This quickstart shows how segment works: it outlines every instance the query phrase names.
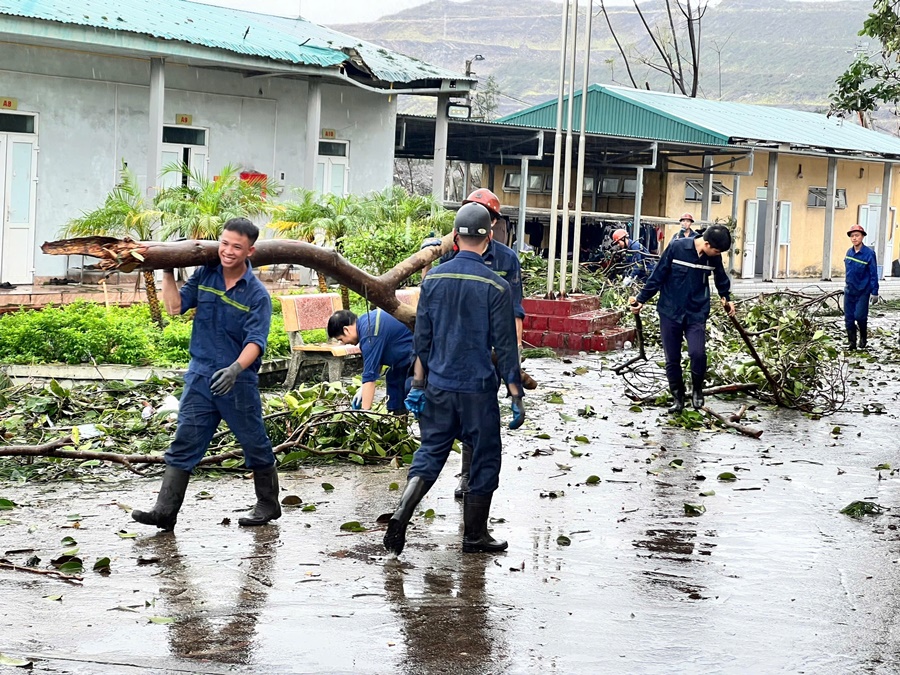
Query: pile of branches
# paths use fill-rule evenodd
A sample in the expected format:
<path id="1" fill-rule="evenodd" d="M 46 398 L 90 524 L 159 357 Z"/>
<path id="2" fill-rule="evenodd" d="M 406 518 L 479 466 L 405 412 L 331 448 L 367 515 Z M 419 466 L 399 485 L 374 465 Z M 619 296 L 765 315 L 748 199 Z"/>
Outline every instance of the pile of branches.
<path id="1" fill-rule="evenodd" d="M 839 347 L 839 329 L 832 318 L 839 310 L 841 291 L 826 293 L 814 291 L 806 293 L 786 290 L 761 295 L 737 302 L 736 322 L 730 318 L 715 304 L 708 325 L 707 350 L 709 361 L 706 394 L 748 391 L 763 401 L 813 414 L 828 415 L 842 408 L 847 398 L 848 364 Z M 642 312 L 648 357 L 618 371 L 625 381 L 627 395 L 634 400 L 663 402 L 666 397 L 667 385 L 654 315 L 646 309 Z M 685 357 L 684 371 L 689 372 L 689 363 Z"/>
<path id="2" fill-rule="evenodd" d="M 119 464 L 140 475 L 143 466 L 163 464 L 163 454 L 175 435 L 177 398 L 184 384 L 179 380 L 155 378 L 139 384 L 110 381 L 68 389 L 53 381 L 45 385 L 32 382 L 14 386 L 7 380 L 0 382 L 0 479 L 19 480 L 102 479 L 110 464 Z M 324 383 L 302 387 L 282 395 L 265 395 L 263 400 L 265 424 L 274 446 L 280 469 L 294 468 L 303 461 L 345 459 L 358 463 L 386 461 L 409 462 L 418 445 L 404 421 L 378 407 L 370 411 L 351 411 L 348 404 L 357 386 L 344 387 L 341 383 Z M 230 430 L 223 422 L 199 468 L 242 469 L 244 455 Z"/>
<path id="3" fill-rule="evenodd" d="M 579 270 L 579 280 L 577 292 L 601 296 L 601 307 L 620 308 L 625 305 L 628 297 L 636 293 L 638 288 L 634 286 L 624 287 L 621 272 L 625 269 L 624 265 L 610 261 L 610 265 L 599 265 L 595 263 L 581 263 Z M 548 260 L 529 252 L 520 253 L 523 290 L 525 296 L 546 294 Z M 553 289 L 558 289 L 560 276 L 558 264 L 555 270 Z"/>

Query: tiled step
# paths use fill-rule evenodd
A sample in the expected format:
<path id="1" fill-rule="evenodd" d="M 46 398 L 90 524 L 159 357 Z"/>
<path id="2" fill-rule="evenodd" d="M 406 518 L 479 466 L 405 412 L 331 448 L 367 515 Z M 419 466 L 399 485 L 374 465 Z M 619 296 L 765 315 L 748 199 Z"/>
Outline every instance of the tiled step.
<path id="1" fill-rule="evenodd" d="M 587 334 L 567 332 L 543 331 L 525 331 L 523 337 L 525 342 L 536 347 L 545 347 L 564 352 L 590 351 L 603 352 L 622 349 L 626 341 L 635 342 L 635 328 L 611 327 L 602 329 L 597 333 Z"/>
<path id="2" fill-rule="evenodd" d="M 527 314 L 524 320 L 524 329 L 543 331 L 548 330 L 560 332 L 585 333 L 592 333 L 604 328 L 617 326 L 621 318 L 621 312 L 607 309 L 598 309 L 571 316 L 549 316 Z"/>
<path id="3" fill-rule="evenodd" d="M 574 294 L 565 298 L 559 299 L 548 299 L 537 297 L 528 297 L 523 299 L 523 305 L 526 315 L 545 316 L 570 316 L 599 309 L 601 300 L 599 296 Z"/>

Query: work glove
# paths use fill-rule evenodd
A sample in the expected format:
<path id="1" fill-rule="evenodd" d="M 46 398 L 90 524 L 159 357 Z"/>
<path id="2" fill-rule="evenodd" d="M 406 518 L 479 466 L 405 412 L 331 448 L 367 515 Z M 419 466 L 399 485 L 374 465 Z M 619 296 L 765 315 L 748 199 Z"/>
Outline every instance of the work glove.
<path id="1" fill-rule="evenodd" d="M 628 298 L 628 303 L 631 309 L 632 313 L 639 314 L 643 305 L 637 301 L 636 297 L 632 296 Z"/>
<path id="2" fill-rule="evenodd" d="M 410 391 L 405 400 L 405 405 L 408 411 L 412 413 L 415 419 L 419 419 L 419 417 L 424 408 L 425 402 L 425 397 L 424 382 L 414 380 Z"/>
<path id="3" fill-rule="evenodd" d="M 876 294 L 875 295 L 871 295 L 870 299 L 870 303 L 871 305 L 875 305 L 879 303 L 880 302 L 880 298 L 881 297 Z"/>
<path id="4" fill-rule="evenodd" d="M 627 276 L 623 278 L 622 283 L 623 288 L 628 288 L 633 285 L 635 280 L 633 276 Z"/>
<path id="5" fill-rule="evenodd" d="M 522 396 L 512 396 L 511 409 L 513 414 L 513 418 L 509 424 L 509 429 L 514 430 L 522 426 L 525 419 L 525 408 Z"/>
<path id="6" fill-rule="evenodd" d="M 351 400 L 350 406 L 351 410 L 361 410 L 362 402 L 362 392 L 360 388 L 354 395 Z"/>
<path id="7" fill-rule="evenodd" d="M 420 251 L 430 247 L 435 246 L 440 246 L 442 242 L 440 237 L 432 236 L 424 239 L 420 246 Z"/>
<path id="8" fill-rule="evenodd" d="M 233 389 L 237 378 L 243 369 L 239 362 L 236 361 L 226 368 L 221 369 L 215 372 L 212 377 L 210 383 L 210 390 L 213 395 L 220 396 L 227 394 Z"/>

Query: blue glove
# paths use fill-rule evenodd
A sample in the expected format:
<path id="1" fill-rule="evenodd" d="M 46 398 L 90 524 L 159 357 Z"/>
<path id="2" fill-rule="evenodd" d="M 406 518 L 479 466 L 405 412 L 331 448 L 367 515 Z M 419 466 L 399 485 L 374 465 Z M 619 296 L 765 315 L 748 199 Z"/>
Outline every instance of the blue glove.
<path id="1" fill-rule="evenodd" d="M 362 393 L 361 388 L 353 395 L 350 406 L 351 410 L 361 410 L 362 402 Z"/>
<path id="2" fill-rule="evenodd" d="M 410 411 L 417 420 L 424 409 L 425 401 L 425 392 L 424 388 L 414 386 L 410 391 L 405 400 L 405 405 L 408 411 Z"/>
<path id="3" fill-rule="evenodd" d="M 226 368 L 216 371 L 213 375 L 210 382 L 210 390 L 213 395 L 220 396 L 229 393 L 233 388 L 237 378 L 243 369 L 239 362 L 236 361 Z"/>
<path id="4" fill-rule="evenodd" d="M 509 424 L 509 429 L 514 430 L 522 426 L 525 419 L 525 408 L 522 396 L 513 396 L 511 406 L 513 418 Z"/>

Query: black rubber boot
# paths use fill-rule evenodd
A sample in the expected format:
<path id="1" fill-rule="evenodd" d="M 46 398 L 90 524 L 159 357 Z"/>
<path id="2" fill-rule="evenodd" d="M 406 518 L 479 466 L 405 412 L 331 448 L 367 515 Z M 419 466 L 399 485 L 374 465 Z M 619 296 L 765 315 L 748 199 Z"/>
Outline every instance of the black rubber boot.
<path id="1" fill-rule="evenodd" d="M 857 350 L 857 330 L 855 324 L 851 327 L 847 327 L 847 333 L 849 345 L 848 349 L 851 351 Z"/>
<path id="2" fill-rule="evenodd" d="M 670 392 L 673 398 L 673 404 L 668 408 L 667 412 L 670 414 L 680 414 L 684 408 L 685 400 L 685 392 L 684 385 L 677 387 L 670 386 Z"/>
<path id="3" fill-rule="evenodd" d="M 247 516 L 238 520 L 239 526 L 248 527 L 264 525 L 272 520 L 278 519 L 282 513 L 279 500 L 279 486 L 277 469 L 275 465 L 265 469 L 258 469 L 253 472 L 255 490 L 257 502 Z"/>
<path id="4" fill-rule="evenodd" d="M 167 465 L 165 471 L 156 504 L 151 511 L 132 510 L 132 519 L 142 524 L 155 526 L 164 531 L 172 531 L 176 525 L 178 513 L 182 505 L 190 476 L 190 472 L 184 471 Z"/>
<path id="5" fill-rule="evenodd" d="M 387 530 L 383 540 L 384 547 L 389 551 L 399 555 L 405 546 L 406 529 L 416 507 L 434 483 L 417 476 L 409 479 L 396 510 L 389 521 Z"/>
<path id="6" fill-rule="evenodd" d="M 704 382 L 705 378 L 703 374 L 692 373 L 692 405 L 695 409 L 699 409 L 703 407 L 705 402 L 703 392 Z"/>
<path id="7" fill-rule="evenodd" d="M 458 485 L 454 491 L 454 498 L 460 501 L 468 491 L 468 483 L 472 459 L 472 455 L 473 451 L 472 447 L 466 444 L 462 444 L 461 459 L 462 457 L 461 471 Z"/>
<path id="8" fill-rule="evenodd" d="M 507 541 L 494 539 L 488 532 L 487 525 L 492 497 L 466 493 L 464 504 L 464 529 L 463 552 L 470 553 L 482 552 L 495 553 L 506 550 L 508 546 Z"/>
<path id="9" fill-rule="evenodd" d="M 858 322 L 859 332 L 859 344 L 858 342 L 859 349 L 863 350 L 867 348 L 867 322 L 860 321 Z"/>

